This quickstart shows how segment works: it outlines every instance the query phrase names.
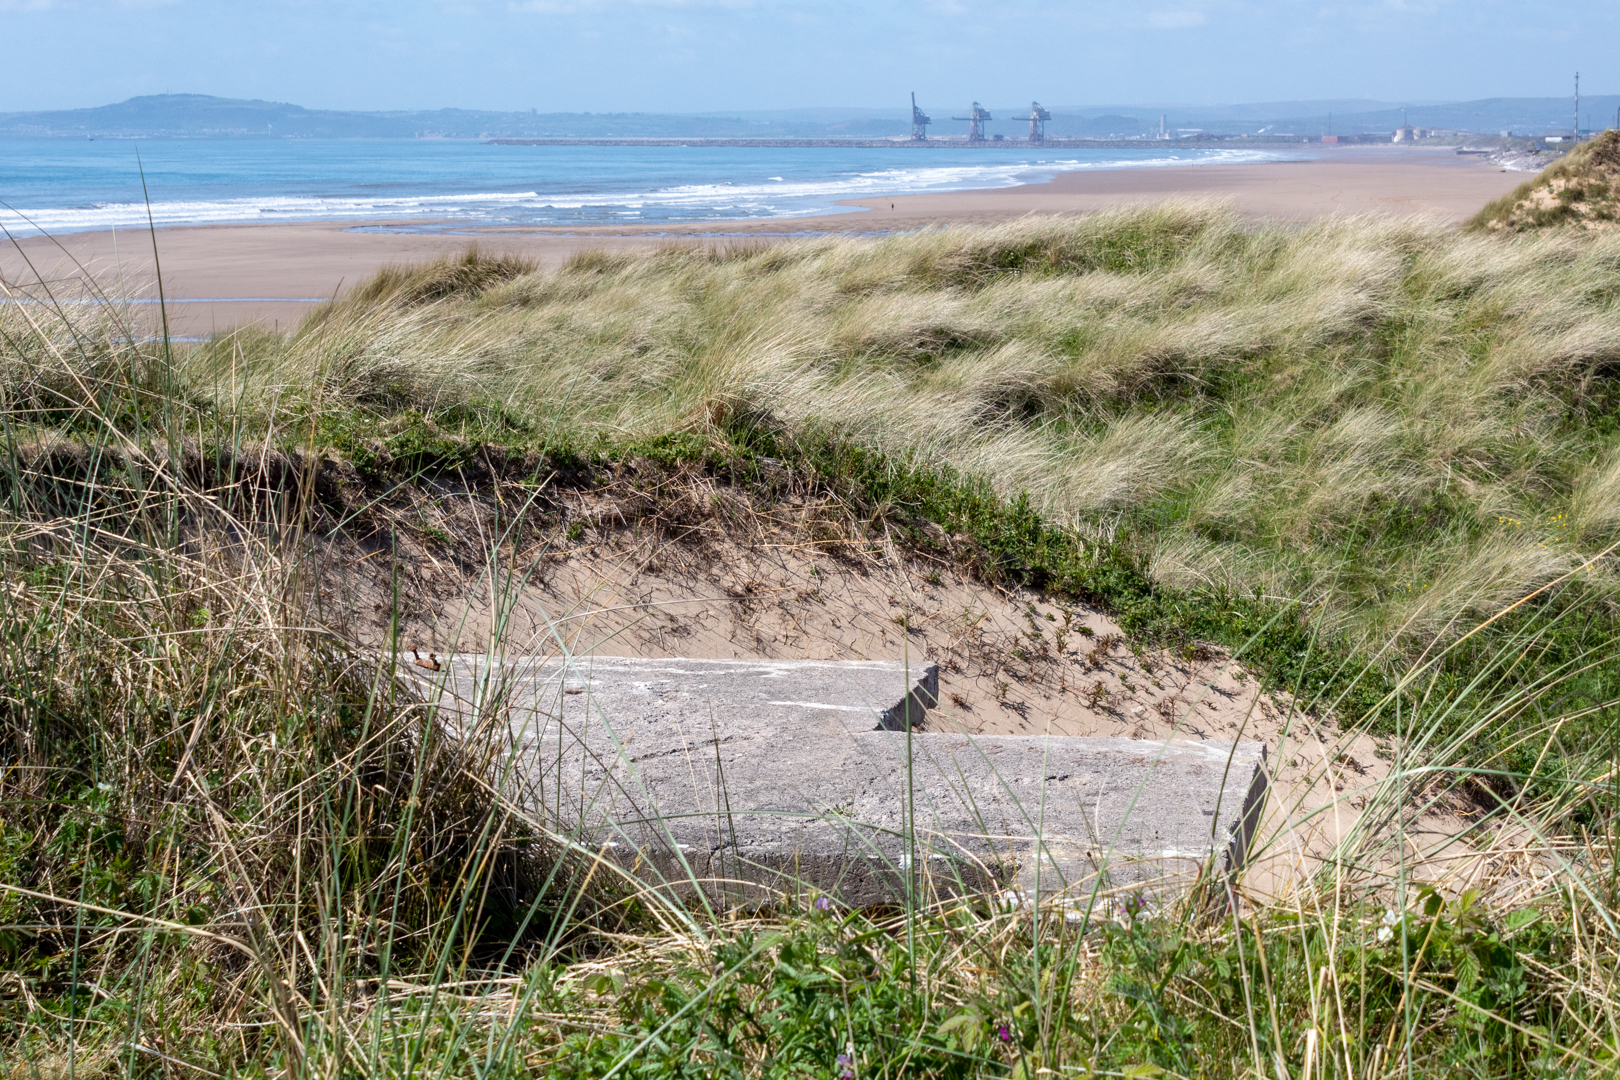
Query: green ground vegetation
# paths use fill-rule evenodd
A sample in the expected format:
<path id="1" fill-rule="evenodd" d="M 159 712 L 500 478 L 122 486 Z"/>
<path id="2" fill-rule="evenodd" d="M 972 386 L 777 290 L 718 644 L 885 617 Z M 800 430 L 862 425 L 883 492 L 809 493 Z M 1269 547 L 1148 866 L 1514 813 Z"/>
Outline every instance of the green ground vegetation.
<path id="1" fill-rule="evenodd" d="M 195 347 L 139 340 L 85 306 L 7 304 L 0 316 L 0 1060 L 10 1076 L 1004 1076 L 1611 1076 L 1617 1069 L 1616 739 L 1610 547 L 1620 536 L 1620 461 L 1612 417 L 1616 243 L 1598 235 L 1482 236 L 1409 223 L 1349 221 L 1290 231 L 1248 228 L 1206 206 L 895 237 L 577 259 L 555 273 L 477 256 L 383 274 L 287 336 L 239 332 Z M 747 914 L 671 903 L 616 877 L 557 822 L 528 819 L 485 787 L 492 749 L 451 739 L 407 685 L 323 618 L 318 544 L 422 477 L 518 469 L 535 482 L 631 459 L 706 471 L 763 499 L 782 468 L 841 492 L 872 522 L 922 548 L 943 527 L 977 573 L 1104 605 L 1139 634 L 1192 647 L 1221 642 L 1299 700 L 1395 738 L 1400 757 L 1352 832 L 1284 900 L 1232 897 L 1217 879 L 1177 902 L 1123 894 L 1039 909 L 984 901 L 855 913 L 811 892 Z M 1470 887 L 1432 892 L 1405 867 L 1403 830 L 1415 807 L 1469 801 L 1468 841 L 1490 855 Z"/>

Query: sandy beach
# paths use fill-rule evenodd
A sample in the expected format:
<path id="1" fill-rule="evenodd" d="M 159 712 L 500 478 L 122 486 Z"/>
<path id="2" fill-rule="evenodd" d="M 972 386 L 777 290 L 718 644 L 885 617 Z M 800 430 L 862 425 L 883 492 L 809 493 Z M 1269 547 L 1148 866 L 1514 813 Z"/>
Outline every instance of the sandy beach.
<path id="1" fill-rule="evenodd" d="M 374 273 L 385 264 L 422 261 L 478 243 L 484 250 L 521 254 L 551 268 L 581 250 L 699 243 L 744 236 L 767 240 L 822 233 L 874 234 L 944 224 L 1004 221 L 1030 214 L 1071 214 L 1172 199 L 1218 199 L 1254 219 L 1302 222 L 1336 215 L 1413 214 L 1460 222 L 1527 177 L 1448 150 L 1374 146 L 1327 149 L 1312 160 L 1253 164 L 1155 167 L 1067 172 L 1046 183 L 997 189 L 856 200 L 841 214 L 682 226 L 621 226 L 588 230 L 553 228 L 470 228 L 451 233 L 388 230 L 389 221 L 177 227 L 158 230 L 157 245 L 172 334 L 197 337 L 249 322 L 281 330 L 295 325 L 313 306 Z M 0 273 L 12 285 L 75 281 L 87 268 L 110 293 L 147 300 L 157 296 L 152 237 L 142 231 L 25 238 L 0 254 Z"/>

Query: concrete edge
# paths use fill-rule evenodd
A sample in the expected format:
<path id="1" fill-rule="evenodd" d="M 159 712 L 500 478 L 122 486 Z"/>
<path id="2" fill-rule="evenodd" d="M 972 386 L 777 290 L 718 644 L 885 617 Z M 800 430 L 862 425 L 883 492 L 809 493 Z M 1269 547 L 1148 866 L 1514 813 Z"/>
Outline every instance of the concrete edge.
<path id="1" fill-rule="evenodd" d="M 1224 873 L 1230 877 L 1235 877 L 1246 865 L 1270 787 L 1270 779 L 1268 766 L 1269 746 L 1262 742 L 1261 753 L 1248 787 L 1226 850 Z"/>
<path id="2" fill-rule="evenodd" d="M 916 728 L 925 722 L 929 710 L 938 706 L 939 666 L 926 661 L 922 666 L 922 673 L 920 678 L 914 674 L 910 675 L 911 690 L 903 700 L 883 713 L 875 730 L 905 731 L 908 726 Z"/>

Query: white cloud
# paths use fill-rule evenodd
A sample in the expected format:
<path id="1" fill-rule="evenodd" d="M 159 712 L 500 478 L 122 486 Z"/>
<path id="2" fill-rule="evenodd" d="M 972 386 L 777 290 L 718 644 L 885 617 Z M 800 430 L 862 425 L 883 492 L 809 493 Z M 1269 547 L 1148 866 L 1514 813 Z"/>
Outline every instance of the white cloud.
<path id="1" fill-rule="evenodd" d="M 1148 15 L 1149 24 L 1158 29 L 1183 29 L 1205 25 L 1208 20 L 1204 13 L 1196 11 L 1167 11 L 1163 12 L 1153 12 Z"/>

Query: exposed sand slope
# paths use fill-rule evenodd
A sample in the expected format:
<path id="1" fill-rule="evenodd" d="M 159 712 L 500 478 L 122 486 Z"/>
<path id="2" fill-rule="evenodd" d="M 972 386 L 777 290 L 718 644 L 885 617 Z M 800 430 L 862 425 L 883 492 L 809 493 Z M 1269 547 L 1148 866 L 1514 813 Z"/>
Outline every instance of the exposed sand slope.
<path id="1" fill-rule="evenodd" d="M 1213 649 L 1198 646 L 1179 655 L 1133 645 L 1115 623 L 1093 608 L 1056 605 L 1027 590 L 995 588 L 975 580 L 955 561 L 904 550 L 848 520 L 835 501 L 800 497 L 761 511 L 738 492 L 707 479 L 687 478 L 680 498 L 708 520 L 674 530 L 659 528 L 625 503 L 633 480 L 605 490 L 566 492 L 564 525 L 515 554 L 522 583 L 491 589 L 487 574 L 460 566 L 408 541 L 402 586 L 401 645 L 425 653 L 487 652 L 494 634 L 508 651 L 654 657 L 926 660 L 941 665 L 941 704 L 928 721 L 935 729 L 990 733 L 1162 737 L 1178 724 L 1187 737 L 1228 739 L 1237 736 L 1256 703 L 1255 684 Z M 382 566 L 371 559 L 357 583 L 356 631 L 380 645 L 389 623 Z M 454 502 L 430 527 L 449 535 L 467 535 Z"/>
<path id="2" fill-rule="evenodd" d="M 1360 823 L 1384 832 L 1389 799 L 1377 794 L 1391 773 L 1391 744 L 1292 709 L 1286 699 L 1259 693 L 1255 680 L 1221 651 L 1198 645 L 1178 652 L 1140 648 L 1105 614 L 1085 606 L 1056 604 L 1028 590 L 996 588 L 976 579 L 958 557 L 934 557 L 885 540 L 882 525 L 854 521 L 836 500 L 799 493 L 761 509 L 740 489 L 690 474 L 660 488 L 649 470 L 631 465 L 617 484 L 563 493 L 553 529 L 503 553 L 502 565 L 522 567 L 517 579 L 493 588 L 487 571 L 399 534 L 400 644 L 425 656 L 489 650 L 492 635 L 513 653 L 712 658 L 928 660 L 940 666 L 940 707 L 929 714 L 927 729 L 982 734 L 1040 734 L 1198 740 L 1262 739 L 1268 744 L 1274 784 L 1255 864 L 1244 885 L 1250 894 L 1280 894 L 1301 884 Z M 1421 809 L 1425 795 L 1415 791 L 1399 800 L 1406 828 L 1405 857 L 1420 880 L 1465 879 L 1483 867 L 1474 849 L 1446 839 L 1464 830 L 1475 809 L 1454 792 Z M 344 550 L 352 628 L 372 645 L 387 639 L 391 574 L 385 558 Z M 478 536 L 474 511 L 449 491 L 415 506 L 417 522 L 444 536 Z M 948 549 L 965 555 L 964 539 L 941 536 Z"/>
<path id="3" fill-rule="evenodd" d="M 1488 204 L 1472 222 L 1489 230 L 1517 231 L 1559 224 L 1575 224 L 1591 229 L 1612 229 L 1620 218 L 1620 130 L 1609 130 L 1588 143 L 1581 144 L 1510 193 Z"/>

